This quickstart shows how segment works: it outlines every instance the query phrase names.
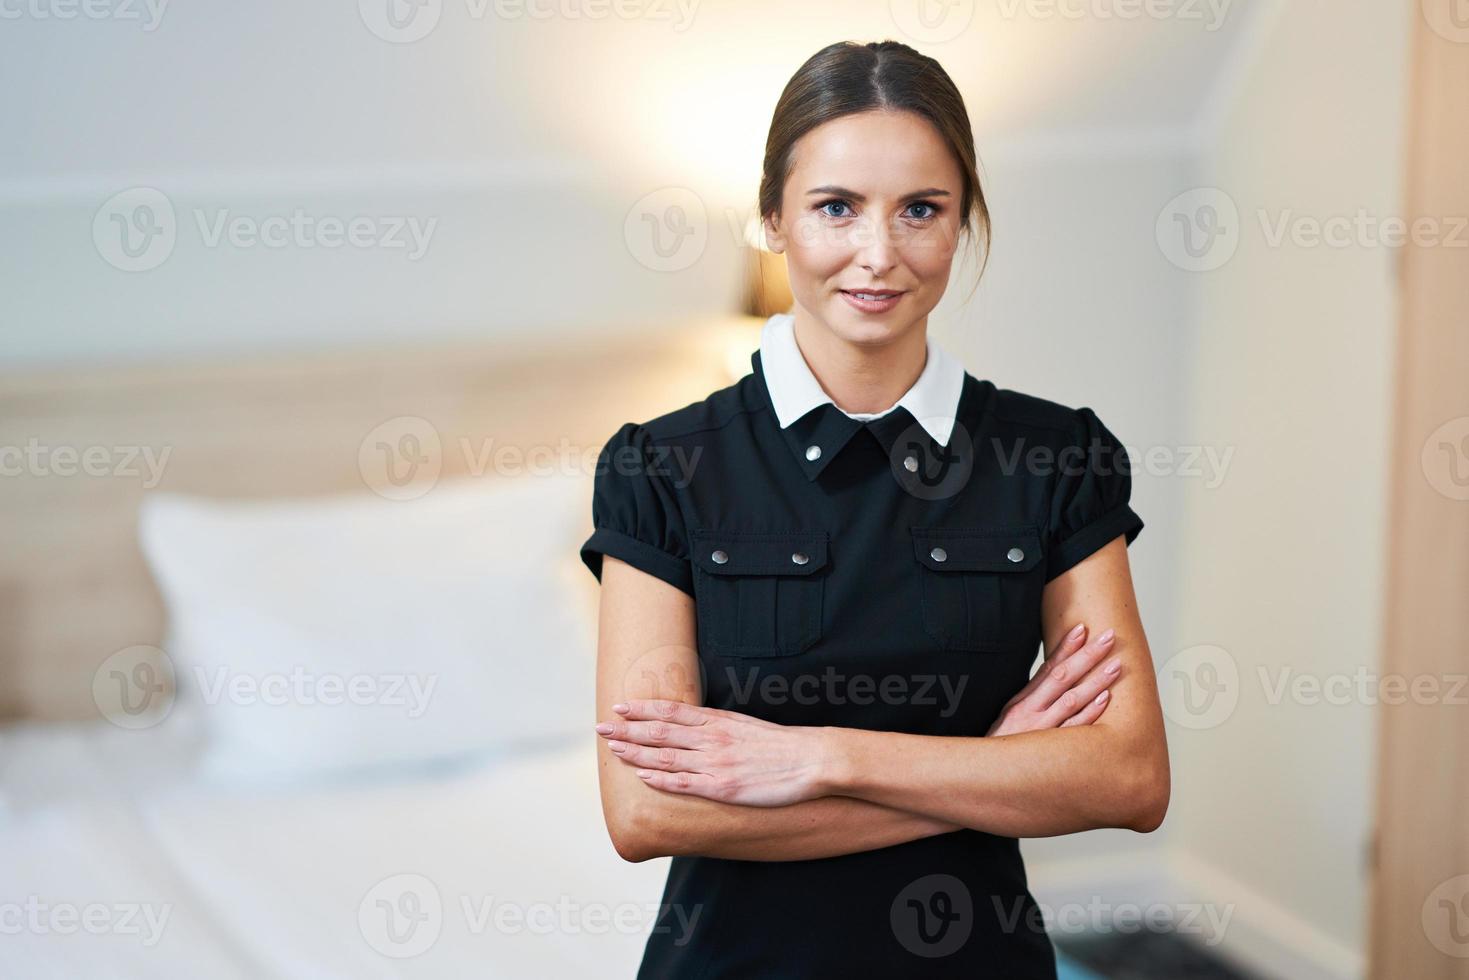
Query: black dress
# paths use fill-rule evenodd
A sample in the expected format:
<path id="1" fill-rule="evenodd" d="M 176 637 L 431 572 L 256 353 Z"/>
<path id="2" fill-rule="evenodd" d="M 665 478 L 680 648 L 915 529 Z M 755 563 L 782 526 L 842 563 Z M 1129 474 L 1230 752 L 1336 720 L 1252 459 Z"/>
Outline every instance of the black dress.
<path id="1" fill-rule="evenodd" d="M 1026 683 L 1041 641 L 1040 606 L 1044 584 L 1122 534 L 1130 545 L 1144 524 L 1129 504 L 1131 481 L 1126 452 L 1093 412 L 1002 389 L 966 373 L 953 433 L 941 447 L 902 406 L 877 419 L 859 422 L 828 403 L 779 428 L 756 352 L 752 374 L 698 402 L 642 424 L 626 423 L 610 438 L 599 459 L 593 501 L 594 530 L 580 556 L 600 580 L 602 555 L 610 554 L 690 593 L 695 598 L 704 704 L 791 725 L 830 726 L 947 736 L 983 736 L 1010 697 Z M 1015 838 L 963 830 L 860 853 L 813 860 L 767 862 L 675 856 L 638 977 L 682 980 L 881 977 L 1054 978 L 1055 961 Z"/>

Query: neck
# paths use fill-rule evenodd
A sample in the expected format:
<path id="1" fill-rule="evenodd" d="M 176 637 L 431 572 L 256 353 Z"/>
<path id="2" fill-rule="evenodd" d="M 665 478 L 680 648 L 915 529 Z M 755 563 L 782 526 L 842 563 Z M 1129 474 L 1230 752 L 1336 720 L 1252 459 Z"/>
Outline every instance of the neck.
<path id="1" fill-rule="evenodd" d="M 892 407 L 916 382 L 927 364 L 926 319 L 892 340 L 880 343 L 858 344 L 845 340 L 797 305 L 793 312 L 793 325 L 796 342 L 801 354 L 820 385 L 838 407 L 846 412 L 859 413 L 881 412 Z"/>

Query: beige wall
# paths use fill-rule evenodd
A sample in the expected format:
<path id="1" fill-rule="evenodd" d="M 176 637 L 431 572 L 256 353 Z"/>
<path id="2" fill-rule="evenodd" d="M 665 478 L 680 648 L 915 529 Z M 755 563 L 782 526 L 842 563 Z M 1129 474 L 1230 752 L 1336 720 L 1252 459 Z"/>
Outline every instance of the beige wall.
<path id="1" fill-rule="evenodd" d="M 1237 885 L 1235 917 L 1262 920 L 1282 910 L 1281 934 L 1332 967 L 1355 971 L 1363 954 L 1375 728 L 1373 707 L 1355 695 L 1342 705 L 1287 696 L 1272 704 L 1273 688 L 1286 673 L 1323 678 L 1378 670 L 1395 302 L 1394 264 L 1389 248 L 1364 243 L 1342 248 L 1285 241 L 1271 246 L 1259 210 L 1273 231 L 1283 215 L 1380 219 L 1399 214 L 1402 124 L 1408 31 L 1416 4 L 1365 2 L 1348 5 L 1282 4 L 1200 160 L 1198 184 L 1224 190 L 1240 211 L 1238 250 L 1223 267 L 1198 274 L 1197 335 L 1187 427 L 1196 441 L 1236 450 L 1227 478 L 1216 490 L 1188 487 L 1174 653 L 1199 644 L 1216 644 L 1239 672 L 1238 702 L 1225 719 L 1201 729 L 1170 725 L 1174 781 L 1171 846 Z"/>

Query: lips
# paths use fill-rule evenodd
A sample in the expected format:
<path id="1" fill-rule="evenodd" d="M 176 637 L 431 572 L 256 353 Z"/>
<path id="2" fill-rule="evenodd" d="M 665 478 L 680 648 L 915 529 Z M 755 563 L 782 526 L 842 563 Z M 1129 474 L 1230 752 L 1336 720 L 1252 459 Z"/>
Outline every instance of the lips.
<path id="1" fill-rule="evenodd" d="M 841 291 L 850 295 L 878 299 L 885 299 L 900 295 L 902 291 L 886 289 L 846 289 Z"/>
<path id="2" fill-rule="evenodd" d="M 901 291 L 889 290 L 841 290 L 844 301 L 853 309 L 863 314 L 880 315 L 895 309 L 905 293 Z"/>

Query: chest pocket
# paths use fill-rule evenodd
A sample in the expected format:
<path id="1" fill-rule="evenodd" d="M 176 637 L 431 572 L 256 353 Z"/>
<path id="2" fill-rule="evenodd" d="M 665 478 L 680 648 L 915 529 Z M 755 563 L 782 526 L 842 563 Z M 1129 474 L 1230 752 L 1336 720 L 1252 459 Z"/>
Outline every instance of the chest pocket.
<path id="1" fill-rule="evenodd" d="M 809 650 L 822 636 L 822 608 L 828 539 L 826 531 L 756 532 L 698 529 L 692 535 L 700 646 L 722 656 L 753 657 L 791 656 Z"/>
<path id="2" fill-rule="evenodd" d="M 1040 534 L 1035 524 L 986 526 L 910 527 L 921 588 L 923 628 L 946 649 L 991 652 L 1034 652 L 1040 641 L 1040 609 L 1044 580 Z"/>

